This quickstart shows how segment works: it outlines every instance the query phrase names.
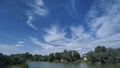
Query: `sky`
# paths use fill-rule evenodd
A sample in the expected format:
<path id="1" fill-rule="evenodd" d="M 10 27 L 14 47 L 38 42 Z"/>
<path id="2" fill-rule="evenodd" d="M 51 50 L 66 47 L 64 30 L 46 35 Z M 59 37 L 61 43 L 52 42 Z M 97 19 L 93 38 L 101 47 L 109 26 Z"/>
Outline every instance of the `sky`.
<path id="1" fill-rule="evenodd" d="M 28 52 L 32 54 L 38 54 L 47 55 L 51 53 L 60 52 L 64 51 L 64 49 L 71 50 L 76 50 L 81 54 L 87 53 L 89 51 L 94 50 L 95 47 L 99 45 L 114 48 L 120 48 L 120 0 L 0 0 L 0 52 L 6 54 L 10 54 L 23 53 Z"/>

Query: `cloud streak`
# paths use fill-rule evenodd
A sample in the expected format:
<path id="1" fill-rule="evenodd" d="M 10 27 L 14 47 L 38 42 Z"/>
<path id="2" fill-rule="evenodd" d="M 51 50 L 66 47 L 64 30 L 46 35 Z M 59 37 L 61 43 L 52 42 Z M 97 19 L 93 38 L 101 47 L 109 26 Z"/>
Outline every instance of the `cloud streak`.
<path id="1" fill-rule="evenodd" d="M 32 22 L 34 20 L 32 15 L 28 15 L 28 19 L 26 23 L 32 28 L 36 30 L 38 30 L 34 25 Z"/>
<path id="2" fill-rule="evenodd" d="M 42 36 L 44 36 L 44 40 L 47 42 L 50 42 L 58 40 L 64 39 L 65 34 L 64 29 L 62 30 L 60 30 L 58 26 L 51 26 L 51 29 L 46 29 L 45 32 L 46 34 Z"/>
<path id="3" fill-rule="evenodd" d="M 49 44 L 43 43 L 37 40 L 39 39 L 32 37 L 30 37 L 31 42 L 33 42 L 35 44 L 40 46 L 44 49 L 50 49 L 54 47 L 55 46 L 53 46 Z"/>
<path id="4" fill-rule="evenodd" d="M 103 45 L 107 47 L 111 47 L 116 48 L 120 47 L 119 45 L 120 43 L 120 11 L 119 13 L 120 7 L 120 1 L 118 0 L 111 0 L 107 1 L 103 0 L 97 0 L 93 5 L 89 11 L 86 18 L 87 18 L 86 22 L 87 22 L 89 30 L 86 30 L 84 25 L 70 26 L 66 30 L 64 27 L 60 28 L 59 25 L 53 25 L 49 28 L 44 28 L 44 34 L 40 34 L 43 36 L 39 38 L 33 37 L 29 37 L 29 41 L 28 39 L 26 40 L 30 42 L 29 43 L 28 46 L 30 44 L 32 45 L 33 43 L 34 47 L 35 47 L 36 44 L 38 48 L 32 48 L 34 49 L 30 51 L 30 53 L 37 54 L 43 54 L 44 52 L 44 55 L 54 52 L 60 52 L 64 50 L 64 49 L 71 50 L 76 50 L 81 54 L 85 53 L 91 50 L 93 50 L 93 48 L 99 45 Z M 28 19 L 26 22 L 31 28 L 35 30 L 39 30 L 35 25 L 34 21 L 36 16 L 44 16 L 48 15 L 48 11 L 45 7 L 44 2 L 43 0 L 35 0 L 31 3 L 28 3 L 28 4 L 31 8 L 31 10 L 25 10 L 27 11 L 27 15 Z M 16 53 L 24 52 L 27 50 L 21 49 L 24 47 L 25 43 L 26 42 L 20 41 L 17 42 L 17 43 L 12 46 L 10 45 L 0 44 L 0 52 L 7 53 L 5 54 Z M 71 4 L 72 4 L 73 11 L 76 11 L 75 1 L 71 0 Z M 71 37 L 68 37 L 69 36 Z M 29 50 L 29 47 L 28 48 Z"/>
<path id="5" fill-rule="evenodd" d="M 120 34 L 120 33 L 117 33 L 111 36 L 103 38 L 97 39 L 93 38 L 93 36 L 89 34 L 86 34 L 86 33 L 82 27 L 82 26 L 75 27 L 71 27 L 72 29 L 71 28 L 72 36 L 74 37 L 68 38 L 63 34 L 68 34 L 65 32 L 60 32 L 54 33 L 54 31 L 50 31 L 54 29 L 52 28 L 57 26 L 52 26 L 51 28 L 47 28 L 50 30 L 46 30 L 51 33 L 53 32 L 54 35 L 52 36 L 48 34 L 48 33 L 43 36 L 43 38 L 46 37 L 52 40 L 48 41 L 43 42 L 45 43 L 39 41 L 38 39 L 33 37 L 32 39 L 31 39 L 33 44 L 34 42 L 37 46 L 38 45 L 44 49 L 40 50 L 36 50 L 40 52 L 40 54 L 42 54 L 41 51 L 43 52 L 43 51 L 47 54 L 51 53 L 52 52 L 60 52 L 64 50 L 64 49 L 71 50 L 75 50 L 79 51 L 80 54 L 83 54 L 91 50 L 94 50 L 92 49 L 99 45 L 103 45 L 107 47 L 120 47 L 118 46 L 120 43 L 120 38 L 119 40 Z M 59 39 L 55 38 L 55 39 L 53 38 L 57 36 L 58 35 L 63 35 L 60 39 L 58 38 Z M 60 29 L 59 31 L 61 31 Z"/>
<path id="6" fill-rule="evenodd" d="M 91 28 L 90 28 L 94 33 L 97 37 L 104 37 L 112 35 L 120 31 L 120 27 L 119 29 L 120 25 L 120 19 L 119 21 L 120 15 L 120 11 L 119 13 L 120 7 L 119 8 L 120 5 L 120 1 L 116 0 L 111 0 L 107 1 L 101 0 L 99 0 L 96 2 L 95 3 L 92 7 L 92 8 L 89 12 L 88 17 L 89 23 Z"/>
<path id="7" fill-rule="evenodd" d="M 61 29 L 57 26 L 50 26 L 52 27 L 45 30 L 46 34 L 43 35 L 44 43 L 45 44 L 41 46 L 43 47 L 47 44 L 48 46 L 52 46 L 52 48 L 45 49 L 41 50 L 47 53 L 63 51 L 65 49 L 72 50 L 76 50 L 80 52 L 82 54 L 94 49 L 96 46 L 101 45 L 108 47 L 116 48 L 120 47 L 119 45 L 120 43 L 120 25 L 120 19 L 119 21 L 120 15 L 120 11 L 119 13 L 120 7 L 120 1 L 116 0 L 113 1 L 113 0 L 106 1 L 102 0 L 97 0 L 99 1 L 95 1 L 95 2 L 89 11 L 86 22 L 88 22 L 89 25 L 88 25 L 90 29 L 89 30 L 85 30 L 84 26 L 81 25 L 77 26 L 70 26 L 69 28 L 71 36 L 70 38 L 66 37 L 66 35 L 69 35 L 65 30 L 64 28 Z M 39 51 L 41 51 L 40 49 Z"/>
<path id="8" fill-rule="evenodd" d="M 33 22 L 35 20 L 35 16 L 46 16 L 48 14 L 48 10 L 45 8 L 44 1 L 42 0 L 35 0 L 34 3 L 27 3 L 32 9 L 31 10 L 27 10 L 27 12 L 28 20 L 26 22 L 28 25 L 29 26 L 33 29 L 35 30 L 39 30 L 35 25 Z"/>

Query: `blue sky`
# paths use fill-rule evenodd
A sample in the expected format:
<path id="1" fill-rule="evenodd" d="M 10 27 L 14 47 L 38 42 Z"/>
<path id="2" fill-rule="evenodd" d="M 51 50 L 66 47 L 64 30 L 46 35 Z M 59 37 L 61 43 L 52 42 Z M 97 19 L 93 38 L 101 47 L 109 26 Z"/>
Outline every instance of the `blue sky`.
<path id="1" fill-rule="evenodd" d="M 54 52 L 60 52 L 64 50 L 64 49 L 71 50 L 76 50 L 80 52 L 82 54 L 94 49 L 97 45 L 102 45 L 107 47 L 118 48 L 120 47 L 120 1 L 118 0 L 0 0 L 0 52 L 4 53 L 5 54 L 11 54 L 29 52 L 33 54 L 41 54 L 45 55 Z"/>

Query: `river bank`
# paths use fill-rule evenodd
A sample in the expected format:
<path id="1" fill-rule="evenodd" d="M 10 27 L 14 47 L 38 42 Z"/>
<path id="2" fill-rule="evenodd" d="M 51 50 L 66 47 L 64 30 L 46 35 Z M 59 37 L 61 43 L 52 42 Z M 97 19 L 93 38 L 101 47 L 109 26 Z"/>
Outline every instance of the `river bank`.
<path id="1" fill-rule="evenodd" d="M 27 63 L 23 63 L 23 64 L 14 65 L 10 65 L 6 67 L 3 68 L 28 68 L 28 64 Z"/>

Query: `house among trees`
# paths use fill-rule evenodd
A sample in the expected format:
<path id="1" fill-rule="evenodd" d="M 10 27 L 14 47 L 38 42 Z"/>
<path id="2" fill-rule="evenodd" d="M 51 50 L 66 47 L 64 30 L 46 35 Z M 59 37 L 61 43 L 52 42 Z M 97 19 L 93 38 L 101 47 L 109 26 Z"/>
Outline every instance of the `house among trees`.
<path id="1" fill-rule="evenodd" d="M 83 56 L 83 60 L 86 61 L 87 61 L 87 55 L 85 53 Z"/>
<path id="2" fill-rule="evenodd" d="M 55 53 L 53 61 L 54 60 L 56 62 L 73 62 L 79 60 L 80 60 L 80 54 L 75 50 L 69 50 L 69 51 L 65 49 L 64 52 L 60 52 L 59 54 L 59 52 Z"/>

